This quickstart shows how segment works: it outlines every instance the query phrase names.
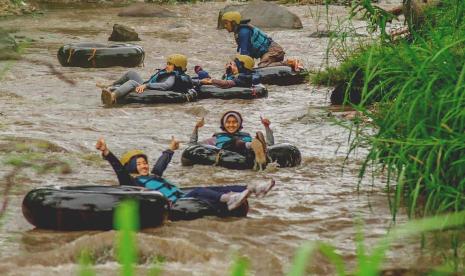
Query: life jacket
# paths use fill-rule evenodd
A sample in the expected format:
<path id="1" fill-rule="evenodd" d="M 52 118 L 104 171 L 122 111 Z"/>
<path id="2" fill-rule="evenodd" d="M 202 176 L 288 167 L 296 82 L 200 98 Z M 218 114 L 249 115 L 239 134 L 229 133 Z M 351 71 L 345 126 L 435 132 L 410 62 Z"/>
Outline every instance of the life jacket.
<path id="1" fill-rule="evenodd" d="M 188 75 L 183 72 L 178 72 L 180 71 L 175 70 L 171 72 L 168 72 L 164 69 L 161 70 L 158 70 L 155 74 L 150 77 L 148 81 L 144 82 L 145 83 L 155 83 L 159 81 L 172 75 L 176 76 L 175 77 L 175 82 L 173 86 L 170 90 L 177 92 L 185 93 L 194 86 L 191 79 Z"/>
<path id="2" fill-rule="evenodd" d="M 262 31 L 258 28 L 251 25 L 247 23 L 251 20 L 246 20 L 241 22 L 235 32 L 235 39 L 238 46 L 239 44 L 239 32 L 241 28 L 249 28 L 251 31 L 250 42 L 251 46 L 250 52 L 250 56 L 254 58 L 261 58 L 264 54 L 268 52 L 272 39 Z"/>
<path id="3" fill-rule="evenodd" d="M 138 176 L 136 179 L 139 185 L 151 190 L 155 190 L 161 193 L 172 202 L 176 202 L 180 198 L 184 196 L 184 193 L 180 190 L 174 185 L 170 183 L 166 180 L 153 175 L 151 176 Z"/>
<path id="4" fill-rule="evenodd" d="M 230 134 L 226 132 L 219 132 L 221 133 L 216 133 L 213 135 L 216 139 L 216 144 L 215 146 L 219 148 L 227 148 L 229 143 L 231 143 L 235 137 L 236 138 L 239 139 L 245 142 L 251 142 L 252 138 L 249 133 L 243 132 L 239 132 L 232 134 Z"/>

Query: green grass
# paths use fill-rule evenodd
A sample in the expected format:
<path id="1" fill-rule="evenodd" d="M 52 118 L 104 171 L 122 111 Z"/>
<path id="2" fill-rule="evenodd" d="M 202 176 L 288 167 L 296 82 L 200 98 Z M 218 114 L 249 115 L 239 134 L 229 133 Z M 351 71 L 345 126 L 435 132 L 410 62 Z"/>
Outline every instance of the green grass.
<path id="1" fill-rule="evenodd" d="M 128 200 L 121 203 L 115 211 L 115 229 L 119 230 L 117 239 L 118 239 L 117 247 L 118 259 L 121 265 L 121 275 L 126 276 L 134 275 L 134 264 L 137 263 L 138 256 L 137 258 L 136 232 L 139 228 L 138 202 L 130 200 Z"/>
<path id="2" fill-rule="evenodd" d="M 364 242 L 361 222 L 357 222 L 358 228 L 356 239 L 356 250 L 357 262 L 355 271 L 348 271 L 343 256 L 337 252 L 336 248 L 332 244 L 317 241 L 304 243 L 296 252 L 287 275 L 292 276 L 308 275 L 313 255 L 318 252 L 322 254 L 334 266 L 336 274 L 342 276 L 346 275 L 369 276 L 379 275 L 385 255 L 389 249 L 391 244 L 413 236 L 418 236 L 433 231 L 439 232 L 444 231 L 462 230 L 465 225 L 465 211 L 460 212 L 411 221 L 403 225 L 392 228 L 387 235 L 382 238 L 368 251 Z M 115 227 L 118 231 L 117 237 L 117 254 L 121 267 L 121 275 L 128 276 L 136 275 L 134 267 L 138 262 L 137 245 L 135 235 L 139 228 L 138 213 L 138 204 L 134 201 L 128 200 L 121 203 L 115 211 Z M 246 276 L 251 268 L 250 261 L 247 257 L 236 256 L 232 264 L 229 275 L 234 276 Z M 86 249 L 80 254 L 78 276 L 91 276 L 96 275 L 92 265 L 92 255 Z M 451 275 L 451 273 L 465 273 L 463 268 L 446 262 L 437 268 L 426 267 L 422 268 L 429 271 L 429 275 Z M 161 255 L 154 259 L 152 268 L 148 271 L 148 275 L 161 275 L 162 271 L 161 266 L 165 261 Z M 457 252 L 458 257 L 465 248 L 460 248 Z"/>
<path id="3" fill-rule="evenodd" d="M 427 11 L 427 18 L 432 19 L 406 39 L 393 43 L 377 42 L 372 45 L 358 50 L 337 68 L 331 68 L 312 77 L 314 82 L 336 85 L 343 84 L 346 91 L 346 100 L 351 93 L 359 93 L 360 101 L 352 104 L 367 119 L 352 126 L 353 134 L 351 148 L 369 145 L 369 153 L 360 173 L 362 178 L 371 164 L 380 164 L 388 179 L 388 190 L 391 194 L 391 205 L 394 219 L 399 208 L 405 204 L 411 217 L 428 215 L 451 211 L 465 210 L 465 63 L 465 22 L 464 18 L 465 2 L 456 0 L 445 0 L 442 6 Z M 377 134 L 372 135 L 373 128 Z"/>
<path id="4" fill-rule="evenodd" d="M 459 227 L 463 227 L 465 223 L 465 212 L 457 213 L 411 221 L 399 227 L 393 229 L 374 246 L 369 253 L 363 242 L 363 238 L 361 230 L 358 231 L 357 242 L 357 263 L 355 272 L 350 273 L 346 270 L 342 256 L 338 254 L 333 246 L 327 243 L 315 242 L 307 242 L 297 250 L 288 276 L 297 276 L 306 275 L 307 268 L 311 262 L 312 255 L 319 252 L 328 259 L 335 268 L 337 275 L 375 276 L 379 274 L 382 268 L 382 264 L 384 257 L 392 243 L 408 237 L 413 236 L 432 231 L 452 229 Z M 446 264 L 436 268 L 424 267 L 430 271 L 429 275 L 449 275 L 459 270 Z M 462 267 L 462 273 L 465 272 Z"/>

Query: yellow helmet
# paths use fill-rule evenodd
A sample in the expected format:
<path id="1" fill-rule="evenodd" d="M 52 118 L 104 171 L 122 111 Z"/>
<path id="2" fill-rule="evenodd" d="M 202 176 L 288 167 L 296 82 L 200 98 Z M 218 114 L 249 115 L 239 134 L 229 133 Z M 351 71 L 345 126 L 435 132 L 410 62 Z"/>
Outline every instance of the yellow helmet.
<path id="1" fill-rule="evenodd" d="M 232 11 L 224 13 L 222 17 L 222 21 L 231 21 L 237 23 L 235 24 L 240 24 L 241 18 L 241 14 L 239 12 L 235 11 Z"/>
<path id="2" fill-rule="evenodd" d="M 123 154 L 120 160 L 121 164 L 124 166 L 134 157 L 140 155 L 144 156 L 146 159 L 146 156 L 143 151 L 135 149 L 133 150 L 131 150 Z"/>
<path id="3" fill-rule="evenodd" d="M 253 70 L 255 64 L 254 59 L 249 56 L 245 55 L 236 55 L 236 59 L 243 63 L 244 67 L 245 68 L 249 70 Z"/>
<path id="4" fill-rule="evenodd" d="M 173 54 L 169 56 L 168 55 L 167 62 L 172 64 L 176 66 L 181 68 L 185 71 L 187 68 L 187 57 L 181 54 Z"/>

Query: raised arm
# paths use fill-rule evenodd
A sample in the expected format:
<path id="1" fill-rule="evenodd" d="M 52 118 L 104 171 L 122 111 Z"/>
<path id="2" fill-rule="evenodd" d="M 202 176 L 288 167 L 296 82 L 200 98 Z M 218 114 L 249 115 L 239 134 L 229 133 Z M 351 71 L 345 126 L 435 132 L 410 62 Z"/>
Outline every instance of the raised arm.
<path id="1" fill-rule="evenodd" d="M 171 160 L 175 150 L 179 149 L 179 141 L 177 141 L 173 136 L 168 149 L 168 150 L 163 151 L 162 155 L 160 156 L 155 164 L 152 169 L 151 173 L 158 176 L 158 177 L 162 177 L 163 173 L 166 169 Z"/>
<path id="2" fill-rule="evenodd" d="M 190 139 L 189 144 L 193 145 L 198 143 L 198 132 L 199 128 L 203 127 L 205 122 L 204 117 L 203 117 L 199 120 L 198 120 L 196 124 L 190 137 Z"/>
<path id="3" fill-rule="evenodd" d="M 260 116 L 261 122 L 264 125 L 266 134 L 266 141 L 268 146 L 270 146 L 274 145 L 274 137 L 273 132 L 270 127 L 271 122 L 270 121 L 269 119 L 265 118 L 264 118 Z"/>
<path id="4" fill-rule="evenodd" d="M 130 175 L 115 155 L 111 152 L 109 150 L 103 138 L 99 138 L 97 141 L 96 145 L 96 149 L 100 150 L 102 154 L 102 157 L 108 161 L 117 175 L 118 180 L 120 185 L 137 186 L 136 182 L 135 181 Z"/>

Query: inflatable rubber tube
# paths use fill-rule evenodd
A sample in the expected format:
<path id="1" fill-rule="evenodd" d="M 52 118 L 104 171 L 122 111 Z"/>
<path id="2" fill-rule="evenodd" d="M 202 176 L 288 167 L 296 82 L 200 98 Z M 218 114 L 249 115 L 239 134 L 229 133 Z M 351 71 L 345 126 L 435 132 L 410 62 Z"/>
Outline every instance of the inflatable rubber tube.
<path id="1" fill-rule="evenodd" d="M 38 228 L 60 230 L 105 230 L 113 228 L 113 218 L 115 209 L 122 200 L 127 199 L 133 199 L 139 201 L 139 206 L 140 224 L 141 228 L 149 227 L 153 227 L 161 225 L 168 215 L 168 200 L 158 192 L 153 192 L 141 191 L 139 187 L 123 186 L 72 186 L 68 187 L 47 187 L 35 189 L 31 191 L 24 197 L 22 205 L 22 211 L 24 216 L 30 223 Z"/>
<path id="2" fill-rule="evenodd" d="M 305 70 L 298 72 L 292 71 L 291 67 L 287 66 L 271 66 L 269 67 L 263 67 L 255 69 L 255 73 L 260 76 L 260 82 L 264 84 L 268 84 L 284 86 L 297 84 L 304 83 L 309 72 Z"/>
<path id="3" fill-rule="evenodd" d="M 198 88 L 199 92 L 198 94 L 200 99 L 212 98 L 227 99 L 253 99 L 267 97 L 268 95 L 268 91 L 265 86 L 260 84 L 250 87 L 252 88 L 239 87 L 235 87 L 224 89 L 211 85 L 203 85 Z"/>
<path id="4" fill-rule="evenodd" d="M 176 92 L 172 91 L 165 91 L 145 89 L 144 92 L 139 94 L 135 92 L 131 92 L 126 96 L 122 98 L 117 99 L 117 104 L 125 104 L 136 103 L 147 104 L 170 103 L 179 103 L 192 102 L 197 100 L 198 94 L 194 89 L 190 89 L 187 93 Z"/>
<path id="5" fill-rule="evenodd" d="M 75 43 L 73 44 L 68 44 L 61 47 L 58 51 L 57 56 L 59 61 L 62 66 L 71 67 L 78 67 L 89 68 L 94 67 L 99 68 L 116 66 L 131 67 L 136 67 L 143 63 L 145 55 L 143 48 L 141 46 L 130 44 L 119 44 L 107 45 L 95 43 Z"/>
<path id="6" fill-rule="evenodd" d="M 182 165 L 187 166 L 191 166 L 196 164 L 203 165 L 216 165 L 231 169 L 253 169 L 253 161 L 238 153 L 226 150 L 223 150 L 218 161 L 217 160 L 220 149 L 209 145 L 192 145 L 183 151 L 181 159 Z M 299 165 L 301 162 L 301 153 L 295 146 L 288 144 L 277 144 L 269 147 L 268 148 L 267 154 L 271 162 L 276 162 L 281 167 L 293 167 Z"/>

